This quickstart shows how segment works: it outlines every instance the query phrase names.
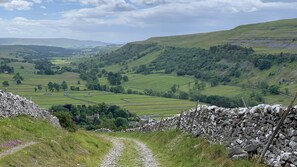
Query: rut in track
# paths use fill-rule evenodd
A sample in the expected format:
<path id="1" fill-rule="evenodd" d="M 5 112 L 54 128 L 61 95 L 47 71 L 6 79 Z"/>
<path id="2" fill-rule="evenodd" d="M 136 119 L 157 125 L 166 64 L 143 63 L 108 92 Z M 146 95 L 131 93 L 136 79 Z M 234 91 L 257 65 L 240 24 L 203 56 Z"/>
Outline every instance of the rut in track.
<path id="1" fill-rule="evenodd" d="M 142 161 L 143 167 L 159 167 L 159 165 L 157 161 L 154 157 L 152 151 L 143 143 L 139 141 L 133 139 L 123 138 L 107 138 L 113 143 L 113 147 L 111 150 L 103 160 L 100 166 L 101 167 L 121 167 L 121 166 L 117 164 L 117 162 L 119 158 L 122 154 L 125 147 L 129 147 L 130 146 L 125 146 L 123 141 L 125 140 L 132 141 L 132 142 L 137 148 L 138 153 L 137 153 L 139 156 L 139 161 Z"/>

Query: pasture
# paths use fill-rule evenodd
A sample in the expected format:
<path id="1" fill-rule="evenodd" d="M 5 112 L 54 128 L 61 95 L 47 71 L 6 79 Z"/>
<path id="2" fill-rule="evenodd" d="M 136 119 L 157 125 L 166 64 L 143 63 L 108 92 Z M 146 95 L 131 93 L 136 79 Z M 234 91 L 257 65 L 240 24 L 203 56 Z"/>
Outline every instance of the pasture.
<path id="1" fill-rule="evenodd" d="M 181 87 L 187 87 L 188 85 L 189 84 L 195 82 L 195 79 L 192 77 L 186 77 L 170 75 L 162 74 L 152 74 L 148 75 L 136 74 L 128 74 L 127 76 L 129 77 L 129 81 L 123 84 L 124 87 L 128 89 L 128 88 L 136 90 L 152 89 L 158 91 L 167 91 L 175 84 L 180 86 Z"/>
<path id="2" fill-rule="evenodd" d="M 12 80 L 13 74 L 0 74 L 0 89 L 5 89 L 9 92 L 23 96 L 33 101 L 43 108 L 48 108 L 53 105 L 66 104 L 86 105 L 90 104 L 91 105 L 101 103 L 113 104 L 118 105 L 140 115 L 149 115 L 168 116 L 179 113 L 182 111 L 195 107 L 195 102 L 183 100 L 158 97 L 154 97 L 142 95 L 116 94 L 107 92 L 91 91 L 85 91 L 85 82 L 79 78 L 79 74 L 70 72 L 68 72 L 58 75 L 39 75 L 35 74 L 34 65 L 29 63 L 15 62 L 9 64 L 15 68 L 15 72 L 19 72 L 24 78 L 22 84 L 18 85 Z M 159 90 L 164 90 L 172 86 L 170 83 L 177 78 L 172 76 L 152 75 L 140 82 L 146 82 L 150 84 L 146 85 L 150 88 L 154 88 L 154 84 L 156 84 L 157 80 L 163 78 L 160 83 L 164 82 L 163 84 L 159 84 Z M 68 96 L 65 95 L 62 89 L 60 92 L 46 92 L 45 88 L 46 88 L 49 81 L 61 84 L 63 81 L 67 81 L 68 87 L 73 86 L 80 87 L 80 91 L 68 91 Z M 177 83 L 184 84 L 188 82 L 192 79 L 184 80 L 186 79 L 179 79 Z M 38 89 L 35 93 L 34 88 L 40 84 L 43 88 L 40 92 Z M 2 85 L 2 81 L 9 81 L 10 86 L 6 87 Z M 141 89 L 145 88 L 145 85 L 137 89 Z M 108 82 L 101 78 L 100 83 L 101 81 Z M 152 79 L 151 83 L 147 82 L 151 79 Z M 23 65 L 24 69 L 19 68 Z M 79 80 L 81 84 L 77 84 Z M 153 78 L 155 78 L 155 82 L 154 82 Z"/>

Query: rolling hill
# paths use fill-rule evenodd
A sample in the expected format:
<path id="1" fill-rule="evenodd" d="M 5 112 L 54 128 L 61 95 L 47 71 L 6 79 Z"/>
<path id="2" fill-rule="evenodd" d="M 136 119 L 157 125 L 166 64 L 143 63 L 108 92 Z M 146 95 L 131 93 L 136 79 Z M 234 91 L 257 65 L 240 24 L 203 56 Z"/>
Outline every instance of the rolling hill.
<path id="1" fill-rule="evenodd" d="M 154 37 L 147 40 L 146 41 L 136 42 L 141 44 L 156 43 L 163 45 L 181 47 L 195 47 L 208 48 L 214 45 L 219 45 L 228 43 L 248 47 L 253 47 L 257 52 L 273 53 L 282 51 L 285 52 L 293 52 L 297 50 L 297 29 L 296 31 L 297 23 L 297 19 L 288 19 L 286 20 L 282 20 L 263 23 L 252 24 L 239 26 L 233 29 L 229 30 L 221 31 L 206 33 L 202 33 L 186 35 L 163 37 Z"/>
<path id="2" fill-rule="evenodd" d="M 243 97 L 247 99 L 256 98 L 256 102 L 250 104 L 257 104 L 265 102 L 286 104 L 287 99 L 297 90 L 296 70 L 296 55 L 297 45 L 295 40 L 297 32 L 295 28 L 297 19 L 291 19 L 240 26 L 230 30 L 200 34 L 166 37 L 159 37 L 151 38 L 145 41 L 132 42 L 125 45 L 119 49 L 107 54 L 95 57 L 90 61 L 88 66 L 96 66 L 109 71 L 126 73 L 131 76 L 138 75 L 137 78 L 143 78 L 137 80 L 140 84 L 148 76 L 159 74 L 166 76 L 175 76 L 177 81 L 182 76 L 191 77 L 198 82 L 205 82 L 206 85 L 205 90 L 200 90 L 196 93 L 211 96 L 217 95 L 227 97 L 233 97 L 238 100 L 238 97 Z M 137 81 L 131 80 L 124 84 L 127 88 L 142 90 L 148 89 L 147 85 L 151 85 L 152 90 L 156 90 L 156 86 L 153 86 L 152 81 L 147 81 L 141 86 L 135 87 Z M 195 89 L 194 82 L 181 86 L 179 91 L 191 92 Z M 164 91 L 170 91 L 170 86 L 161 90 Z M 178 82 L 171 82 L 172 86 Z M 277 88 L 275 93 L 273 88 Z M 155 92 L 155 94 L 160 94 L 160 92 Z M 210 103 L 206 99 L 204 102 Z M 256 96 L 260 95 L 261 99 Z M 165 81 L 160 80 L 160 83 Z"/>
<path id="3" fill-rule="evenodd" d="M 110 45 L 107 43 L 99 41 L 84 40 L 80 40 L 61 38 L 16 38 L 0 38 L 0 45 L 29 45 L 48 46 L 59 47 L 75 49 L 92 48 L 99 46 L 105 46 Z"/>
<path id="4" fill-rule="evenodd" d="M 60 47 L 49 46 L 29 45 L 0 45 L 0 54 L 3 55 L 7 55 L 3 57 L 9 58 L 13 58 L 13 56 L 18 57 L 25 57 L 36 58 L 51 57 L 58 56 L 62 57 L 67 56 L 71 56 L 77 53 L 78 51 L 79 50 L 72 49 L 68 49 Z"/>

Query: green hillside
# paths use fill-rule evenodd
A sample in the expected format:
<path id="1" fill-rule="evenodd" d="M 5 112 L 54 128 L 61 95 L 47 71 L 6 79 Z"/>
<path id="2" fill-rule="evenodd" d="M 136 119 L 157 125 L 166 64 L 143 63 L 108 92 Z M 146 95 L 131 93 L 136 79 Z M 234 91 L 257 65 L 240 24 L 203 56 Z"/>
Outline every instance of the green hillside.
<path id="1" fill-rule="evenodd" d="M 46 122 L 32 119 L 27 117 L 17 117 L 13 118 L 0 119 L 0 129 L 1 133 L 0 142 L 0 166 L 6 167 L 7 166 L 23 166 L 27 167 L 34 166 L 59 166 L 63 167 L 74 166 L 98 166 L 101 160 L 111 147 L 111 143 L 104 139 L 99 137 L 94 134 L 83 131 L 72 133 L 66 131 L 52 126 Z M 28 143 L 32 144 L 17 151 L 17 152 L 3 156 L 2 153 L 15 147 L 19 147 Z"/>
<path id="2" fill-rule="evenodd" d="M 209 103 L 217 105 L 227 105 L 229 107 L 242 106 L 242 97 L 246 100 L 248 105 L 255 105 L 261 103 L 276 103 L 287 104 L 293 93 L 297 91 L 296 82 L 296 57 L 295 52 L 297 48 L 295 38 L 297 38 L 297 33 L 295 29 L 297 19 L 284 20 L 240 26 L 231 30 L 199 34 L 168 37 L 158 37 L 139 42 L 132 42 L 108 54 L 96 56 L 82 63 L 86 67 L 93 67 L 93 73 L 97 68 L 111 72 L 120 73 L 129 77 L 129 81 L 125 82 L 121 84 L 124 88 L 133 90 L 142 91 L 147 95 L 180 98 Z M 100 83 L 106 83 L 105 78 L 100 78 Z M 88 70 L 82 69 L 82 73 L 88 73 Z M 178 90 L 170 90 L 175 85 Z M 98 75 L 103 75 L 99 70 Z"/>
<path id="3" fill-rule="evenodd" d="M 297 32 L 296 28 L 297 24 L 297 19 L 289 19 L 287 20 L 282 20 L 263 23 L 254 24 L 246 25 L 239 26 L 235 28 L 230 30 L 214 32 L 185 35 L 178 36 L 162 37 L 154 37 L 142 42 L 136 42 L 144 44 L 153 43 L 157 43 L 162 45 L 182 47 L 194 47 L 209 48 L 210 46 L 223 44 L 227 43 L 239 45 L 249 47 L 253 47 L 257 52 L 273 53 L 282 51 L 283 52 L 293 52 L 297 50 Z"/>

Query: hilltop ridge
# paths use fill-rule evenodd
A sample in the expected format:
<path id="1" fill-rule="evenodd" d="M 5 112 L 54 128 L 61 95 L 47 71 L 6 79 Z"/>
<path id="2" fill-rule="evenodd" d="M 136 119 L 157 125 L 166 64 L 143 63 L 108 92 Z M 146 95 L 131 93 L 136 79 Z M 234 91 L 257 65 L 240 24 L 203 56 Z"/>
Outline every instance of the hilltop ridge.
<path id="1" fill-rule="evenodd" d="M 297 50 L 297 32 L 296 28 L 297 24 L 297 18 L 293 19 L 290 19 L 274 21 L 262 23 L 258 23 L 238 26 L 233 29 L 229 30 L 220 31 L 205 33 L 201 33 L 185 35 L 162 37 L 152 37 L 145 41 L 135 42 L 144 44 L 151 43 L 157 43 L 161 45 L 173 46 L 180 47 L 194 47 L 209 48 L 210 46 L 217 45 L 226 44 L 226 43 L 238 45 L 246 47 L 253 47 L 256 51 L 263 52 L 275 52 L 281 50 L 284 52 L 291 52 Z"/>
<path id="2" fill-rule="evenodd" d="M 64 38 L 0 38 L 0 45 L 30 45 L 47 46 L 60 47 L 72 49 L 95 48 L 94 47 L 102 46 L 105 46 L 110 45 L 109 43 L 101 42 L 102 41 L 84 40 L 80 40 Z"/>

